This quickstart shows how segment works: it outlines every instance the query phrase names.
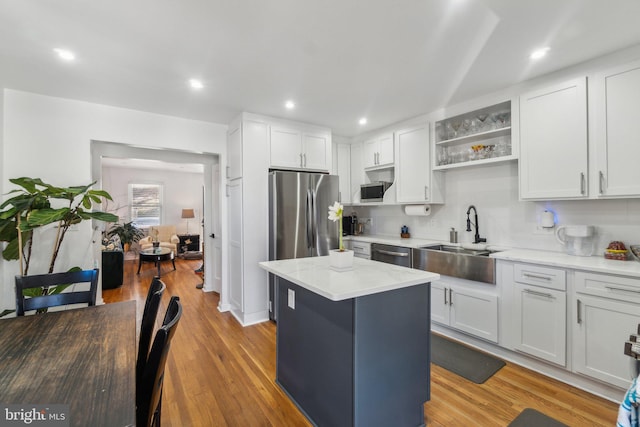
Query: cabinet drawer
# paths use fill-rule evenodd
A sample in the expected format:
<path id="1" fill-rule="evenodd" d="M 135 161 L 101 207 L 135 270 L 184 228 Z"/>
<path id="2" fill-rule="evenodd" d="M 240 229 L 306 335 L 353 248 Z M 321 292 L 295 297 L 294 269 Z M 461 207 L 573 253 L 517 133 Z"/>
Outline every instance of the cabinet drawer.
<path id="1" fill-rule="evenodd" d="M 352 239 L 351 243 L 351 247 L 355 254 L 370 256 L 371 254 L 371 244 L 367 242 L 357 241 L 353 241 Z"/>
<path id="2" fill-rule="evenodd" d="M 622 276 L 617 276 L 577 271 L 575 274 L 575 280 L 576 292 L 636 303 L 640 303 L 640 279 Z"/>
<path id="3" fill-rule="evenodd" d="M 514 264 L 514 282 L 538 286 L 562 291 L 566 291 L 566 271 L 562 269 L 543 267 L 535 265 L 523 264 Z"/>

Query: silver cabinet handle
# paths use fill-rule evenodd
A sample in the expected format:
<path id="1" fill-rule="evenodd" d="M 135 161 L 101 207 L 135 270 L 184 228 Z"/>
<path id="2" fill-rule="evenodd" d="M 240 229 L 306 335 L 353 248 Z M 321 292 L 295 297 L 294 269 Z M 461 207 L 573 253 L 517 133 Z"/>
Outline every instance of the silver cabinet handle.
<path id="1" fill-rule="evenodd" d="M 577 323 L 580 324 L 582 323 L 581 312 L 581 302 L 578 298 L 577 301 Z"/>
<path id="2" fill-rule="evenodd" d="M 599 171 L 599 194 L 604 194 L 603 182 L 604 180 L 604 175 L 603 171 Z"/>
<path id="3" fill-rule="evenodd" d="M 303 167 L 303 154 L 301 153 L 299 154 L 300 160 L 300 167 Z"/>
<path id="4" fill-rule="evenodd" d="M 639 294 L 640 292 L 640 290 L 635 290 L 624 288 L 615 287 L 611 286 L 605 286 L 605 288 L 611 291 L 615 291 L 626 292 L 630 293 Z"/>
<path id="5" fill-rule="evenodd" d="M 341 202 L 342 202 L 341 197 L 341 192 L 339 191 L 338 197 L 338 201 Z"/>
<path id="6" fill-rule="evenodd" d="M 443 291 L 444 297 L 444 304 L 445 306 L 448 305 L 447 296 L 447 288 L 444 288 L 444 293 Z"/>
<path id="7" fill-rule="evenodd" d="M 428 189 L 430 187 L 426 186 L 424 188 L 424 196 L 425 200 L 429 200 Z"/>
<path id="8" fill-rule="evenodd" d="M 523 276 L 528 278 L 539 279 L 549 281 L 553 280 L 552 279 L 551 277 L 538 275 L 527 273 L 523 273 Z"/>
<path id="9" fill-rule="evenodd" d="M 363 250 L 366 248 L 362 247 L 361 247 L 353 245 L 353 249 Z"/>
<path id="10" fill-rule="evenodd" d="M 554 299 L 553 295 L 549 293 L 545 293 L 528 289 L 524 289 L 523 291 L 529 294 L 548 298 L 553 299 Z"/>
<path id="11" fill-rule="evenodd" d="M 306 167 L 307 165 L 306 153 L 304 154 L 303 155 L 304 162 L 303 166 Z"/>
<path id="12" fill-rule="evenodd" d="M 583 196 L 585 193 L 585 174 L 581 172 L 580 175 L 580 192 Z"/>
<path id="13" fill-rule="evenodd" d="M 407 257 L 409 256 L 409 253 L 404 253 L 392 251 L 389 251 L 377 249 L 375 251 L 381 254 L 394 256 Z"/>
<path id="14" fill-rule="evenodd" d="M 449 305 L 451 306 L 453 305 L 452 294 L 452 290 L 453 289 L 449 288 Z"/>
<path id="15" fill-rule="evenodd" d="M 230 166 L 226 166 L 226 178 L 228 179 L 230 175 L 229 173 L 230 169 Z"/>

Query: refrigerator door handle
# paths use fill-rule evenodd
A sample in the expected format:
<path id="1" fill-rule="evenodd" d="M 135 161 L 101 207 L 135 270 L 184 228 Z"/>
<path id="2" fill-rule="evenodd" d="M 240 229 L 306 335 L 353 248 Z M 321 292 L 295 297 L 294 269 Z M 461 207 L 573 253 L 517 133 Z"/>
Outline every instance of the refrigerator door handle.
<path id="1" fill-rule="evenodd" d="M 311 190 L 312 200 L 311 222 L 312 232 L 312 256 L 317 256 L 318 254 L 316 250 L 316 246 L 318 234 L 317 217 L 318 213 L 317 212 L 317 194 L 315 190 Z"/>
<path id="2" fill-rule="evenodd" d="M 311 190 L 307 189 L 306 210 L 306 226 L 307 244 L 307 248 L 310 249 L 313 247 L 313 196 Z"/>

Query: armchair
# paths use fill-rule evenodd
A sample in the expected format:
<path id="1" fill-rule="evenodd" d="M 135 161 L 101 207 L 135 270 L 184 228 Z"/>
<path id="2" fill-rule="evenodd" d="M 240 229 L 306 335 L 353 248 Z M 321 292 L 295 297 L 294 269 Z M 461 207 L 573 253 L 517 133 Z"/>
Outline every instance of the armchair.
<path id="1" fill-rule="evenodd" d="M 153 226 L 149 228 L 149 236 L 139 240 L 139 245 L 142 250 L 153 247 L 153 236 L 157 231 L 157 239 L 160 247 L 165 247 L 171 249 L 177 255 L 177 246 L 179 242 L 179 239 L 176 233 L 176 226 L 172 225 L 159 225 L 157 226 Z"/>

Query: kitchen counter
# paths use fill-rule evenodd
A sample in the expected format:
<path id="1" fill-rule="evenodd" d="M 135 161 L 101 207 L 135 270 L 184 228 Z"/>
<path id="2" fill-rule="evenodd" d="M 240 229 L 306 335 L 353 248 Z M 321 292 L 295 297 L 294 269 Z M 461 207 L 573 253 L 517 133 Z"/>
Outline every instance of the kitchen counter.
<path id="1" fill-rule="evenodd" d="M 329 269 L 329 256 L 324 256 L 262 262 L 258 264 L 266 270 L 286 280 L 326 298 L 333 301 L 339 301 L 403 288 L 430 282 L 439 279 L 438 274 L 358 258 L 354 258 L 354 266 L 352 271 L 338 272 Z"/>
<path id="2" fill-rule="evenodd" d="M 430 397 L 430 282 L 439 278 L 437 274 L 358 258 L 354 258 L 353 270 L 340 272 L 329 269 L 329 256 L 261 262 L 260 266 L 277 276 L 276 285 L 277 304 L 276 381 L 313 425 L 379 427 L 390 426 L 424 426 L 424 404 Z"/>
<path id="3" fill-rule="evenodd" d="M 610 260 L 599 254 L 588 257 L 575 256 L 560 252 L 526 249 L 512 249 L 488 244 L 488 249 L 500 251 L 489 255 L 496 259 L 529 263 L 603 273 L 631 276 L 640 276 L 640 263 L 633 258 L 626 261 Z M 353 235 L 344 237 L 345 240 L 350 240 L 374 243 L 378 243 L 415 248 L 439 244 L 451 244 L 445 241 L 416 238 L 405 239 L 400 237 L 368 235 Z"/>
<path id="4" fill-rule="evenodd" d="M 351 235 L 343 237 L 343 240 L 347 241 L 349 240 L 373 243 L 378 243 L 413 248 L 417 248 L 430 245 L 449 243 L 437 240 L 414 238 L 404 238 L 389 236 L 363 235 Z"/>
<path id="5" fill-rule="evenodd" d="M 557 252 L 522 249 L 511 249 L 491 254 L 490 256 L 499 260 L 504 260 L 524 262 L 544 265 L 610 274 L 624 275 L 629 276 L 640 276 L 640 262 L 632 259 L 626 261 L 612 260 L 606 259 L 602 256 L 593 256 L 587 257 L 575 256 Z"/>

